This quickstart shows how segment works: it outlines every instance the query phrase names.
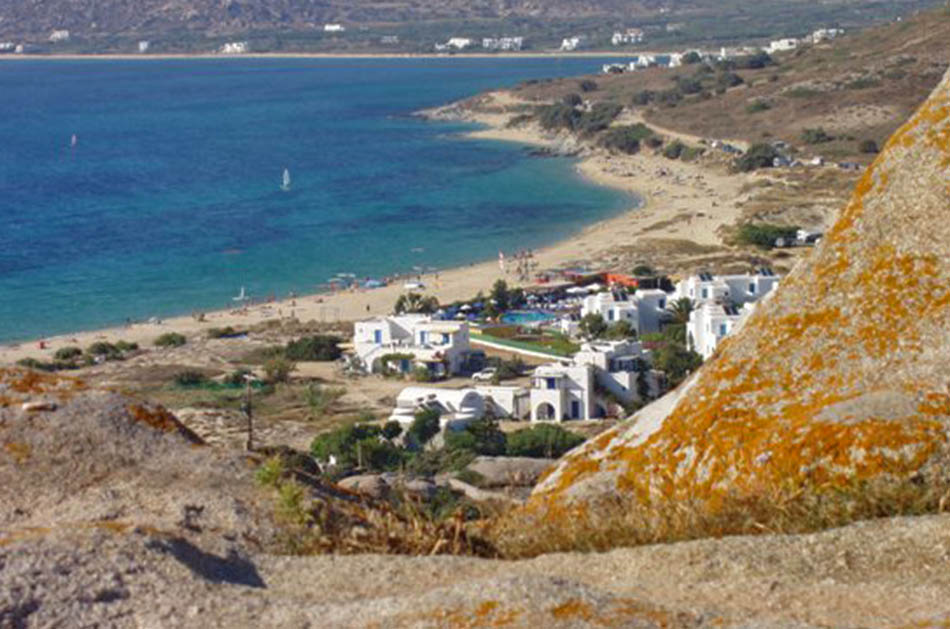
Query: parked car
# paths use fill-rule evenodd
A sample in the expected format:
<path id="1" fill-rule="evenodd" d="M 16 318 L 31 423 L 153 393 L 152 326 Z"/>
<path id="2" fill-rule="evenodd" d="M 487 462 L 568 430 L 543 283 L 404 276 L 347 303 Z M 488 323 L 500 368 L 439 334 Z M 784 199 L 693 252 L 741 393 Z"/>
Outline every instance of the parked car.
<path id="1" fill-rule="evenodd" d="M 493 379 L 497 372 L 497 368 L 493 367 L 489 367 L 477 372 L 472 375 L 472 380 L 477 381 L 484 381 L 489 382 Z"/>

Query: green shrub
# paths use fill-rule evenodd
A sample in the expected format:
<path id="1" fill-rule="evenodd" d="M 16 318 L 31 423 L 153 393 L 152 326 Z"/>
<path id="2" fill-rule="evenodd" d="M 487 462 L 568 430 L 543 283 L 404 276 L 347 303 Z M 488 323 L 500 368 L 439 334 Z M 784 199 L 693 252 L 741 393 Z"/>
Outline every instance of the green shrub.
<path id="1" fill-rule="evenodd" d="M 764 143 L 754 145 L 743 155 L 736 159 L 734 164 L 736 169 L 741 172 L 747 172 L 762 168 L 769 168 L 773 166 L 774 160 L 779 154 L 776 149 L 769 144 Z"/>
<path id="2" fill-rule="evenodd" d="M 563 103 L 573 108 L 580 106 L 584 102 L 581 96 L 575 93 L 571 93 L 564 96 L 562 100 Z"/>
<path id="3" fill-rule="evenodd" d="M 407 439 L 414 444 L 420 446 L 424 445 L 440 432 L 440 412 L 434 409 L 424 409 L 416 412 L 413 421 L 406 431 Z"/>
<path id="4" fill-rule="evenodd" d="M 506 451 L 506 435 L 498 428 L 497 423 L 484 419 L 469 423 L 465 429 L 457 431 L 448 431 L 445 436 L 445 448 L 451 450 L 467 450 L 480 455 L 491 456 L 502 456 Z"/>
<path id="5" fill-rule="evenodd" d="M 765 224 L 747 223 L 740 226 L 737 239 L 740 244 L 753 245 L 763 249 L 770 249 L 774 247 L 776 239 L 783 238 L 789 240 L 796 238 L 798 228 L 794 226 L 788 226 Z"/>
<path id="6" fill-rule="evenodd" d="M 589 338 L 594 339 L 602 338 L 607 331 L 608 326 L 602 315 L 598 313 L 589 313 L 582 318 L 579 324 L 579 329 L 582 334 Z"/>
<path id="7" fill-rule="evenodd" d="M 56 369 L 54 364 L 41 361 L 31 357 L 26 357 L 17 361 L 17 365 L 31 369 L 43 371 L 55 371 Z"/>
<path id="8" fill-rule="evenodd" d="M 403 432 L 402 424 L 398 421 L 392 420 L 383 425 L 382 430 L 382 435 L 386 438 L 391 440 L 399 437 Z"/>
<path id="9" fill-rule="evenodd" d="M 251 370 L 242 368 L 234 371 L 224 379 L 224 384 L 232 386 L 243 386 L 247 383 L 246 376 L 252 375 Z"/>
<path id="10" fill-rule="evenodd" d="M 845 87 L 851 90 L 858 90 L 871 88 L 881 86 L 881 80 L 871 77 L 862 77 L 846 84 Z"/>
<path id="11" fill-rule="evenodd" d="M 819 127 L 820 128 L 807 128 L 802 131 L 801 138 L 807 144 L 816 144 L 829 142 L 833 140 L 833 136 L 829 135 L 823 128 Z"/>
<path id="12" fill-rule="evenodd" d="M 573 129 L 581 113 L 573 107 L 563 103 L 555 103 L 557 104 L 539 107 L 537 115 L 540 126 L 544 129 L 548 130 Z"/>
<path id="13" fill-rule="evenodd" d="M 329 335 L 313 335 L 289 342 L 284 351 L 284 356 L 288 359 L 294 361 L 330 361 L 337 360 L 343 354 L 338 345 L 341 341 L 340 337 Z"/>
<path id="14" fill-rule="evenodd" d="M 859 147 L 859 152 L 867 154 L 874 154 L 879 152 L 879 148 L 877 144 L 873 139 L 867 139 L 860 142 Z"/>
<path id="15" fill-rule="evenodd" d="M 604 337 L 611 340 L 622 340 L 636 337 L 636 332 L 631 324 L 627 321 L 617 321 L 608 327 L 607 331 L 605 332 Z"/>
<path id="16" fill-rule="evenodd" d="M 602 138 L 601 143 L 605 148 L 628 154 L 634 154 L 638 152 L 640 147 L 641 142 L 653 136 L 652 130 L 641 122 L 634 125 L 617 126 L 609 129 Z"/>
<path id="17" fill-rule="evenodd" d="M 124 340 L 120 340 L 115 343 L 116 349 L 120 352 L 125 353 L 138 350 L 139 348 L 138 344 L 133 342 L 128 342 Z"/>
<path id="18" fill-rule="evenodd" d="M 194 370 L 186 370 L 177 373 L 174 377 L 174 381 L 178 386 L 189 387 L 199 386 L 208 382 L 207 377 L 202 372 Z"/>
<path id="19" fill-rule="evenodd" d="M 538 458 L 558 458 L 585 441 L 584 437 L 570 432 L 555 424 L 541 424 L 536 426 L 517 431 L 507 436 L 507 448 L 506 452 L 508 456 L 516 456 Z"/>
<path id="20" fill-rule="evenodd" d="M 669 343 L 654 352 L 653 361 L 655 369 L 665 372 L 668 384 L 671 388 L 675 388 L 691 373 L 700 367 L 703 361 L 700 355 L 676 343 Z"/>
<path id="21" fill-rule="evenodd" d="M 366 440 L 375 439 L 381 434 L 381 430 L 378 426 L 365 424 L 353 423 L 319 435 L 312 441 L 310 449 L 313 456 L 319 460 L 328 460 L 331 455 L 336 457 L 338 465 L 345 467 L 354 467 L 357 463 L 357 444 Z"/>
<path id="22" fill-rule="evenodd" d="M 718 75 L 717 80 L 717 85 L 728 89 L 742 84 L 745 82 L 742 77 L 734 72 L 726 71 Z"/>
<path id="23" fill-rule="evenodd" d="M 608 128 L 611 124 L 623 110 L 622 105 L 615 103 L 606 102 L 594 104 L 589 112 L 583 112 L 575 121 L 575 130 L 586 135 L 591 135 Z"/>
<path id="24" fill-rule="evenodd" d="M 582 92 L 590 92 L 598 90 L 598 85 L 594 80 L 586 79 L 579 82 L 578 85 Z"/>
<path id="25" fill-rule="evenodd" d="M 264 363 L 263 368 L 268 382 L 272 384 L 286 382 L 289 380 L 290 373 L 297 367 L 292 361 L 279 357 L 275 357 Z"/>
<path id="26" fill-rule="evenodd" d="M 746 106 L 746 112 L 749 114 L 753 114 L 757 113 L 771 109 L 771 106 L 768 102 L 760 100 L 756 100 Z"/>
<path id="27" fill-rule="evenodd" d="M 680 141 L 676 140 L 666 146 L 666 147 L 663 151 L 663 156 L 669 159 L 679 159 L 686 147 L 687 146 Z"/>
<path id="28" fill-rule="evenodd" d="M 656 100 L 656 93 L 651 90 L 642 90 L 635 93 L 634 94 L 631 101 L 634 106 L 645 106 Z"/>
<path id="29" fill-rule="evenodd" d="M 419 365 L 414 368 L 410 374 L 412 381 L 419 383 L 430 383 L 436 380 L 435 378 L 430 370 L 426 366 Z"/>
<path id="30" fill-rule="evenodd" d="M 632 274 L 637 277 L 651 277 L 656 275 L 655 269 L 648 265 L 642 264 L 637 266 L 632 270 Z"/>
<path id="31" fill-rule="evenodd" d="M 154 345 L 158 347 L 179 347 L 185 345 L 187 341 L 186 337 L 180 333 L 170 332 L 161 335 L 154 340 Z"/>
<path id="32" fill-rule="evenodd" d="M 821 91 L 804 87 L 796 87 L 784 93 L 791 98 L 811 98 L 819 96 L 823 94 Z"/>
<path id="33" fill-rule="evenodd" d="M 325 387 L 311 382 L 308 386 L 305 392 L 305 401 L 310 411 L 311 417 L 317 417 L 326 413 L 332 406 L 337 401 L 345 394 L 346 390 L 342 388 Z"/>
<path id="34" fill-rule="evenodd" d="M 682 62 L 687 65 L 690 65 L 698 63 L 703 59 L 696 51 L 691 51 L 682 56 Z"/>
<path id="35" fill-rule="evenodd" d="M 676 79 L 678 91 L 685 95 L 699 94 L 703 89 L 703 85 L 700 80 L 693 78 L 689 78 L 677 77 Z"/>
<path id="36" fill-rule="evenodd" d="M 92 344 L 87 350 L 89 354 L 94 356 L 115 357 L 121 353 L 117 347 L 117 346 L 111 343 L 103 341 L 99 341 Z"/>
<path id="37" fill-rule="evenodd" d="M 82 355 L 82 351 L 79 347 L 69 346 L 58 349 L 54 354 L 54 359 L 62 361 L 68 361 L 79 357 Z"/>
<path id="38" fill-rule="evenodd" d="M 236 330 L 231 326 L 227 326 L 223 328 L 211 328 L 206 332 L 209 339 L 217 339 L 237 336 L 245 333 L 245 332 Z"/>

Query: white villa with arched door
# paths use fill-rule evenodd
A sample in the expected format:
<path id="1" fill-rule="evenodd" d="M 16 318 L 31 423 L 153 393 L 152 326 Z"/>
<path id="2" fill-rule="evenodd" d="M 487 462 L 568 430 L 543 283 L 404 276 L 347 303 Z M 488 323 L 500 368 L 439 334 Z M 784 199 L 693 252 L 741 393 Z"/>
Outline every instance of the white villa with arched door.
<path id="1" fill-rule="evenodd" d="M 585 342 L 570 364 L 548 364 L 537 368 L 533 374 L 530 395 L 531 421 L 544 421 L 587 420 L 605 418 L 609 413 L 608 397 L 623 404 L 642 400 L 641 387 L 647 397 L 654 398 L 660 394 L 660 375 L 649 369 L 650 357 L 639 342 L 622 341 Z"/>

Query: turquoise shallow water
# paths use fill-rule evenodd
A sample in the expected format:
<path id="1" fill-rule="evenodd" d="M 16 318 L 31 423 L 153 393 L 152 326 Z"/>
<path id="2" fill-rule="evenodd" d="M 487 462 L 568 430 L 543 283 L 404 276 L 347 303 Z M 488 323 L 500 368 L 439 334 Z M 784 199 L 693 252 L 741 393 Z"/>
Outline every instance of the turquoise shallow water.
<path id="1" fill-rule="evenodd" d="M 242 284 L 254 295 L 312 292 L 337 272 L 377 276 L 418 266 L 443 268 L 493 257 L 497 251 L 542 246 L 630 206 L 626 195 L 585 183 L 574 174 L 571 159 L 533 159 L 518 145 L 460 138 L 470 127 L 452 123 L 430 123 L 411 117 L 411 112 L 524 79 L 574 75 L 593 71 L 603 61 L 584 59 L 310 60 L 230 60 L 32 62 L 0 63 L 0 341 L 29 338 L 229 305 Z M 285 166 L 294 180 L 289 193 L 278 190 Z"/>

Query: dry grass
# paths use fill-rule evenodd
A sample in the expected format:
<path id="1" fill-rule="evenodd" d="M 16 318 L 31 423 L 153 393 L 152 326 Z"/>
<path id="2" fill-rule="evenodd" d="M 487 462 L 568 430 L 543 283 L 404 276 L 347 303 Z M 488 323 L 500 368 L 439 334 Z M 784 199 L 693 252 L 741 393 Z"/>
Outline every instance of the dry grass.
<path id="1" fill-rule="evenodd" d="M 715 511 L 707 504 L 687 500 L 670 502 L 652 507 L 635 502 L 630 497 L 616 496 L 572 507 L 543 510 L 513 510 L 486 524 L 483 534 L 502 556 L 510 559 L 531 557 L 554 552 L 581 551 L 605 551 L 613 548 L 737 535 L 774 534 L 797 534 L 819 531 L 873 518 L 946 512 L 950 500 L 950 484 L 931 485 L 923 482 L 882 480 L 874 482 L 861 482 L 845 488 L 829 488 L 816 493 L 805 493 L 790 487 L 753 495 L 730 497 Z"/>

